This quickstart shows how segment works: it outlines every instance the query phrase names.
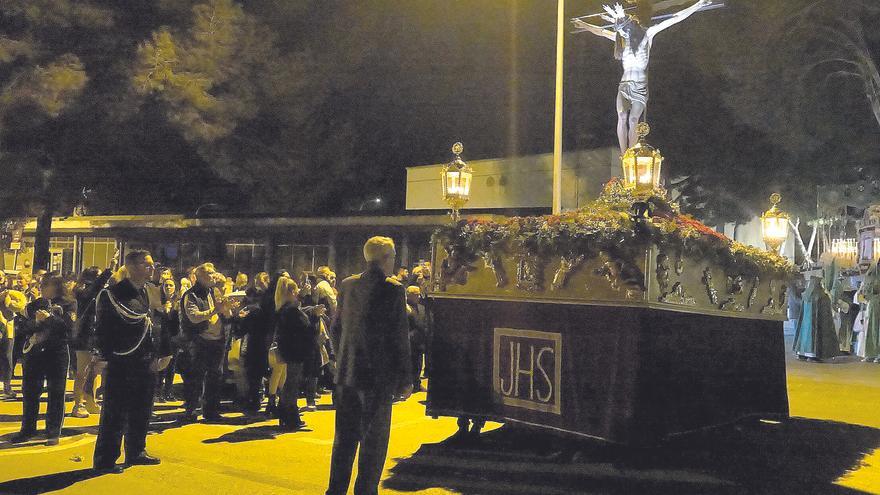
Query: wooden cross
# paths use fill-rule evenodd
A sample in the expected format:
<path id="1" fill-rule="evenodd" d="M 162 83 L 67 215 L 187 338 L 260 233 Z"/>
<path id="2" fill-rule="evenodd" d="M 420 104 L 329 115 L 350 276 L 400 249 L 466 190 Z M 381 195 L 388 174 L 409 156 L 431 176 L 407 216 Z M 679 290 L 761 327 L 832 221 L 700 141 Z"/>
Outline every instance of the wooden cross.
<path id="1" fill-rule="evenodd" d="M 653 5 L 654 11 L 661 11 L 680 6 L 691 2 L 693 0 L 663 0 Z M 704 7 L 699 10 L 700 12 L 722 8 L 726 6 L 722 0 L 718 0 Z M 605 11 L 573 18 L 572 21 L 585 21 L 588 19 L 600 17 Z M 664 14 L 652 17 L 652 21 L 655 22 L 674 16 L 675 12 L 671 14 Z M 624 11 L 633 11 L 637 8 L 634 6 L 624 8 Z M 572 33 L 586 32 L 586 29 L 575 29 Z M 611 25 L 599 26 L 605 29 L 612 27 Z"/>

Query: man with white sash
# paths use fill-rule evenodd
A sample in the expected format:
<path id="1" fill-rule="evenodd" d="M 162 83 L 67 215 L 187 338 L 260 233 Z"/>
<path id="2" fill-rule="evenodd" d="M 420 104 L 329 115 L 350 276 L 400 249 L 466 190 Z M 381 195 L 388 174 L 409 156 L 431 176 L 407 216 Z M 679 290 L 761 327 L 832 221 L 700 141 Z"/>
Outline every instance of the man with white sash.
<path id="1" fill-rule="evenodd" d="M 151 465 L 160 463 L 158 459 L 147 454 L 145 449 L 148 424 L 152 407 L 154 384 L 154 374 L 151 370 L 151 365 L 155 359 L 155 338 L 151 319 L 150 300 L 144 285 L 151 277 L 154 268 L 152 256 L 146 251 L 137 250 L 126 253 L 124 269 L 125 276 L 113 286 L 101 291 L 96 300 L 96 333 L 100 352 L 108 363 L 107 368 L 104 400 L 94 458 L 94 469 L 101 473 L 122 473 L 122 467 L 115 464 L 119 457 L 123 434 L 125 438 L 125 456 L 127 465 Z"/>

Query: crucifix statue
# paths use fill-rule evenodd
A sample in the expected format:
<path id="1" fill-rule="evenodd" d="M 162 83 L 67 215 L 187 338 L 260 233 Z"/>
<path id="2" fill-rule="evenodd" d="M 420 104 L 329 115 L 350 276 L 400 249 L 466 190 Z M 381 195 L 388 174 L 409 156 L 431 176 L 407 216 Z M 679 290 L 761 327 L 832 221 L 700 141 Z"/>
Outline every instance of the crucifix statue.
<path id="1" fill-rule="evenodd" d="M 693 5 L 669 16 L 661 16 L 659 22 L 653 25 L 653 6 L 650 0 L 627 0 L 631 3 L 636 3 L 634 14 L 629 15 L 619 3 L 612 6 L 604 5 L 605 13 L 571 19 L 578 31 L 587 31 L 615 42 L 615 58 L 622 61 L 623 75 L 619 86 L 616 105 L 618 117 L 617 131 L 621 154 L 634 145 L 638 139 L 636 128 L 645 113 L 649 97 L 648 84 L 648 66 L 653 39 L 660 32 L 686 19 L 696 12 L 713 6 L 713 0 L 699 0 Z M 597 16 L 609 24 L 605 26 L 599 26 L 588 23 L 582 19 Z"/>

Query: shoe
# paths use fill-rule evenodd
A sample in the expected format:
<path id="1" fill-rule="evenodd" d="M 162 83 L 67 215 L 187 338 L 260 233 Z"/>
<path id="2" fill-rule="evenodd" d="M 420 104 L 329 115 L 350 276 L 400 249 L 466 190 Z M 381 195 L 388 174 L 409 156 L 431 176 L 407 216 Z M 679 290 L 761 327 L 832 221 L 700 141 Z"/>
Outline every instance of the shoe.
<path id="1" fill-rule="evenodd" d="M 46 444 L 48 446 L 55 446 L 59 444 L 60 440 L 58 436 L 51 436 L 47 439 Z"/>
<path id="2" fill-rule="evenodd" d="M 158 394 L 154 396 L 154 403 L 164 403 L 166 402 L 165 398 L 161 395 L 158 395 Z"/>
<path id="3" fill-rule="evenodd" d="M 91 415 L 89 413 L 83 405 L 79 404 L 73 407 L 71 411 L 70 416 L 76 418 L 87 418 Z"/>
<path id="4" fill-rule="evenodd" d="M 23 443 L 28 441 L 32 439 L 36 435 L 36 431 L 21 431 L 13 436 L 10 440 L 11 443 Z"/>
<path id="5" fill-rule="evenodd" d="M 93 471 L 96 475 L 113 474 L 122 474 L 124 471 L 124 467 L 121 465 L 112 465 L 114 466 L 93 467 Z"/>
<path id="6" fill-rule="evenodd" d="M 157 465 L 161 463 L 161 460 L 155 457 L 149 455 L 145 452 L 141 453 L 141 454 L 130 460 L 126 459 L 126 465 Z"/>
<path id="7" fill-rule="evenodd" d="M 101 407 L 93 400 L 86 400 L 84 406 L 86 411 L 91 414 L 101 414 Z"/>
<path id="8" fill-rule="evenodd" d="M 203 414 L 203 420 L 209 422 L 221 421 L 225 418 L 224 417 L 218 413 L 209 413 L 207 414 Z"/>
<path id="9" fill-rule="evenodd" d="M 164 395 L 164 398 L 165 402 L 175 402 L 178 400 L 177 399 L 172 393 L 168 393 Z"/>
<path id="10" fill-rule="evenodd" d="M 189 423 L 196 422 L 197 420 L 197 415 L 195 411 L 191 411 L 187 410 L 179 419 L 179 421 L 185 423 Z"/>
<path id="11" fill-rule="evenodd" d="M 275 415 L 277 408 L 277 395 L 269 395 L 267 404 L 265 412 L 267 416 L 271 416 Z"/>
<path id="12" fill-rule="evenodd" d="M 313 412 L 317 410 L 316 406 L 314 404 L 310 404 L 304 407 L 304 411 Z"/>
<path id="13" fill-rule="evenodd" d="M 279 426 L 282 431 L 291 432 L 300 430 L 306 427 L 306 423 L 301 421 L 296 423 L 279 422 Z"/>
<path id="14" fill-rule="evenodd" d="M 13 400 L 17 399 L 17 394 L 13 391 L 11 389 L 7 388 L 4 393 L 4 398 L 9 400 Z"/>

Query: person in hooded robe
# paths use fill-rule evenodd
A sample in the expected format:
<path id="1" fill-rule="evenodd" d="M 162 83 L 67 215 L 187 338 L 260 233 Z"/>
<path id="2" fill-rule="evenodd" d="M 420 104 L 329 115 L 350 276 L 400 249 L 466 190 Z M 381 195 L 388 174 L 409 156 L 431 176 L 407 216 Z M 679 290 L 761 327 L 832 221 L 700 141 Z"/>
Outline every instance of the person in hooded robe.
<path id="1" fill-rule="evenodd" d="M 859 331 L 856 353 L 864 362 L 880 362 L 880 265 L 876 264 L 869 269 L 862 284 L 856 294 L 856 300 L 863 302 L 861 311 L 857 317 L 856 326 Z"/>
<path id="2" fill-rule="evenodd" d="M 857 310 L 857 306 L 854 310 L 851 300 L 851 294 L 847 296 L 847 287 L 848 285 L 842 277 L 838 276 L 833 281 L 831 290 L 832 310 L 841 353 L 850 354 L 852 350 L 853 334 L 853 325 Z"/>
<path id="3" fill-rule="evenodd" d="M 826 289 L 826 284 L 830 285 L 836 271 L 834 263 L 826 272 L 827 282 L 823 282 L 823 277 L 815 276 L 811 277 L 803 294 L 803 301 L 794 340 L 793 349 L 799 359 L 804 359 L 812 361 L 820 361 L 832 358 L 839 354 L 839 348 L 838 337 L 835 329 L 832 310 L 832 302 L 830 294 Z"/>

